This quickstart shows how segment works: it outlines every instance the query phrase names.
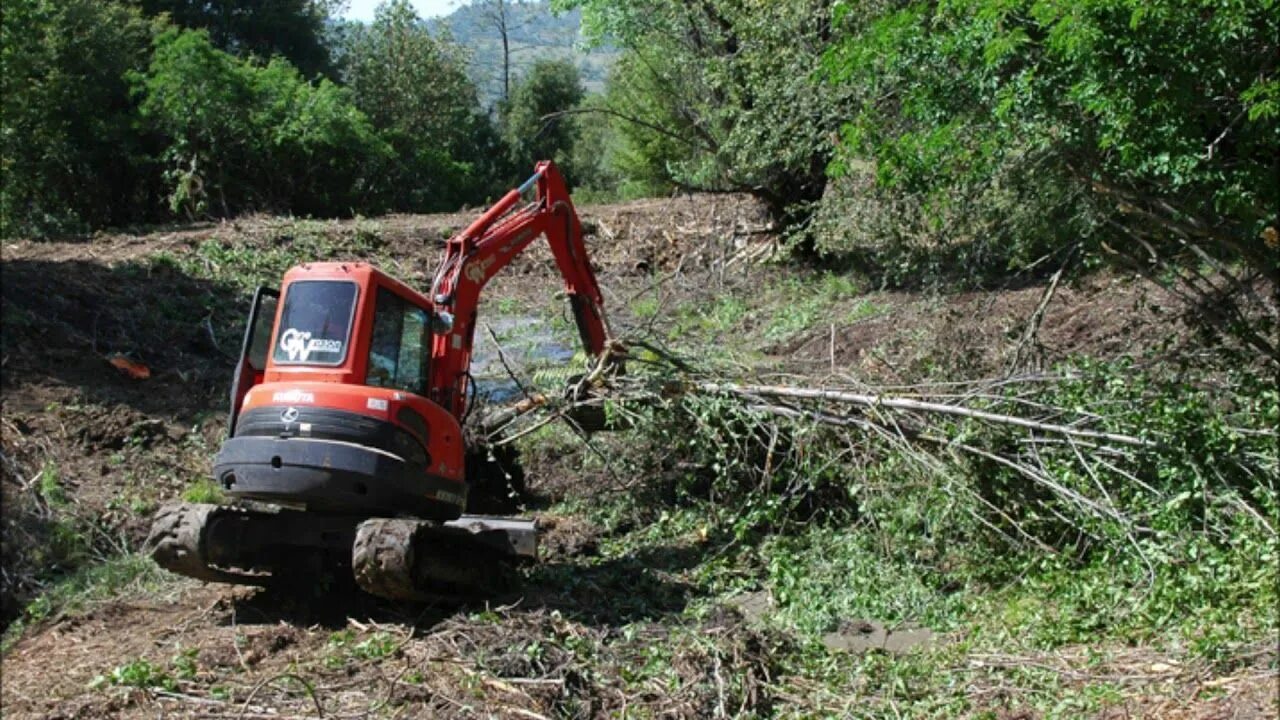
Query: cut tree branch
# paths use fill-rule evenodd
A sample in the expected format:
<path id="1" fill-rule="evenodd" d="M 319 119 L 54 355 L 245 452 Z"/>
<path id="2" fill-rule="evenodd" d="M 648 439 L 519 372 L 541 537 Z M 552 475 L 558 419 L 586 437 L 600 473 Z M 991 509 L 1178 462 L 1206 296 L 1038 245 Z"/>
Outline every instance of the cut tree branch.
<path id="1" fill-rule="evenodd" d="M 849 404 L 871 408 L 888 408 L 898 410 L 943 414 L 965 417 L 1001 424 L 1018 426 L 1033 430 L 1077 437 L 1098 439 L 1120 444 L 1142 447 L 1154 447 L 1154 443 L 1134 436 L 1076 428 L 952 405 L 905 398 L 872 394 L 854 393 L 833 390 L 779 386 L 743 385 L 731 383 L 699 382 L 695 386 L 699 391 L 749 397 L 764 396 L 819 400 Z"/>

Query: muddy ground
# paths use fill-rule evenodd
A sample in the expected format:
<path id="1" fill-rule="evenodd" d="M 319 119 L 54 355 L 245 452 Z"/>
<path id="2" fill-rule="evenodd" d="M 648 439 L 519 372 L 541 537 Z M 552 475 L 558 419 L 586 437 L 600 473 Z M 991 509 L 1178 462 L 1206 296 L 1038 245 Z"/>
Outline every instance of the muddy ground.
<path id="1" fill-rule="evenodd" d="M 530 456 L 526 473 L 545 527 L 544 560 L 518 593 L 473 606 L 402 606 L 342 593 L 304 597 L 194 583 L 153 573 L 124 584 L 108 595 L 40 614 L 23 611 L 67 571 L 140 547 L 154 508 L 199 483 L 223 434 L 232 358 L 249 287 L 272 279 L 272 259 L 298 248 L 326 257 L 369 257 L 417 285 L 431 277 L 440 242 L 473 216 L 462 213 L 319 223 L 265 217 L 57 242 L 13 242 L 3 247 L 3 622 L 23 621 L 4 651 L 1 703 L 5 717 L 628 717 L 839 716 L 852 712 L 854 696 L 831 696 L 791 666 L 803 641 L 759 627 L 749 603 L 696 599 L 689 576 L 707 550 L 698 536 L 644 555 L 602 556 L 605 531 L 571 511 L 599 490 L 552 455 Z M 746 198 L 714 195 L 585 208 L 588 241 L 617 331 L 672 340 L 673 330 L 688 326 L 708 349 L 730 334 L 747 337 L 753 366 L 813 378 L 839 374 L 891 386 L 951 373 L 975 376 L 1040 367 L 1076 353 L 1112 357 L 1165 341 L 1181 310 L 1169 296 L 1132 278 L 1101 274 L 1055 288 L 1034 337 L 1024 331 L 1050 286 L 1041 278 L 983 292 L 908 294 L 865 287 L 839 294 L 794 332 L 769 334 L 802 303 L 807 272 L 771 262 L 781 251 L 763 212 Z M 1010 664 L 1049 669 L 1066 688 L 1112 677 L 1131 690 L 1106 705 L 1105 717 L 1275 717 L 1274 648 L 1260 647 L 1256 662 L 1219 676 L 1179 655 L 1133 648 L 1096 647 L 1027 656 L 957 656 L 971 671 L 972 714 L 1003 718 L 1033 717 L 997 670 Z M 539 317 L 569 345 L 573 334 L 557 318 L 556 278 L 547 252 L 540 248 L 519 259 L 485 296 L 484 317 Z M 743 293 L 754 298 L 741 323 L 697 325 L 701 310 Z M 149 378 L 132 378 L 109 362 L 120 355 L 147 366 Z M 830 653 L 869 652 L 863 644 Z"/>

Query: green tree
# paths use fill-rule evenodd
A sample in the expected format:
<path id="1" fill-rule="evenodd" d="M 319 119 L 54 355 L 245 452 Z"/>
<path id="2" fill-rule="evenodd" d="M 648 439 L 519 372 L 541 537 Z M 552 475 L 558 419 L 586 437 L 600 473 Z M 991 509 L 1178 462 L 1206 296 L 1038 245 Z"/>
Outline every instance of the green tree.
<path id="1" fill-rule="evenodd" d="M 857 92 L 862 102 L 845 124 L 835 173 L 868 175 L 882 194 L 913 198 L 915 207 L 935 224 L 955 228 L 956 207 L 975 207 L 974 199 L 997 196 L 1013 184 L 1024 221 L 1007 245 L 1085 240 L 1101 257 L 1118 259 L 1183 293 L 1204 320 L 1278 361 L 1280 351 L 1271 333 L 1280 312 L 1258 281 L 1276 287 L 1279 264 L 1275 238 L 1280 197 L 1280 93 L 1275 59 L 1280 48 L 1280 16 L 1273 2 L 1207 4 L 1185 0 L 1091 0 L 1069 4 L 1039 1 L 968 0 L 944 3 L 838 5 L 839 37 L 825 59 L 831 83 Z M 958 230 L 973 239 L 1003 224 L 1003 217 L 977 207 Z"/>
<path id="2" fill-rule="evenodd" d="M 474 84 L 467 78 L 465 53 L 445 37 L 434 37 L 407 0 L 391 0 L 378 6 L 373 23 L 349 28 L 344 54 L 343 76 L 355 100 L 393 150 L 393 159 L 382 169 L 381 187 L 389 206 L 401 211 L 426 211 L 452 209 L 483 196 L 492 185 L 495 172 L 496 138 L 487 117 L 480 110 Z"/>
<path id="3" fill-rule="evenodd" d="M 206 32 L 171 29 L 157 37 L 154 54 L 146 75 L 135 75 L 143 117 L 169 142 L 165 153 L 171 210 L 191 215 L 211 213 L 225 216 L 250 209 L 286 210 L 299 213 L 333 215 L 370 207 L 374 193 L 371 180 L 378 166 L 389 158 L 389 150 L 377 137 L 367 118 L 352 104 L 348 92 L 325 79 L 312 86 L 286 61 L 278 57 L 263 67 L 229 55 L 213 47 Z"/>
<path id="4" fill-rule="evenodd" d="M 813 73 L 827 47 L 830 30 L 828 3 L 811 0 L 772 3 L 731 0 L 561 0 L 559 8 L 581 7 L 585 30 L 590 37 L 619 44 L 625 52 L 610 80 L 609 115 L 623 125 L 626 143 L 625 162 L 651 185 L 663 181 L 689 189 L 746 191 L 764 200 L 776 218 L 792 221 L 802 217 L 809 204 L 820 198 L 826 183 L 825 170 L 832 148 L 830 136 L 848 114 L 842 110 L 847 93 L 843 87 L 818 88 Z"/>
<path id="5" fill-rule="evenodd" d="M 621 171 L 619 154 L 622 144 L 618 129 L 607 114 L 608 100 L 602 93 L 590 93 L 579 103 L 578 135 L 574 143 L 569 163 L 574 172 L 575 192 L 580 196 L 598 201 L 608 201 L 623 197 L 629 188 L 623 187 L 626 180 Z M 635 196 L 652 196 L 655 192 L 635 192 Z"/>
<path id="6" fill-rule="evenodd" d="M 333 75 L 334 70 L 324 38 L 326 22 L 330 21 L 336 4 L 330 0 L 272 0 L 266 3 L 259 0 L 141 0 L 142 9 L 150 15 L 167 14 L 173 23 L 185 28 L 207 30 L 212 44 L 221 50 L 244 57 L 256 56 L 265 61 L 274 56 L 285 57 L 306 76 Z"/>
<path id="7" fill-rule="evenodd" d="M 536 161 L 550 159 L 560 165 L 571 182 L 577 182 L 576 168 L 572 167 L 574 147 L 580 132 L 578 119 L 571 114 L 583 99 L 584 92 L 578 71 L 572 63 L 564 60 L 539 60 L 517 83 L 508 102 L 502 108 L 502 135 L 508 150 L 508 158 L 517 175 L 527 174 Z"/>
<path id="8" fill-rule="evenodd" d="M 0 29 L 0 143 L 0 235 L 83 230 L 90 227 L 125 223 L 146 217 L 151 206 L 145 140 L 133 131 L 135 112 L 124 74 L 145 67 L 152 29 L 135 9 L 93 0 L 16 0 L 5 3 Z"/>

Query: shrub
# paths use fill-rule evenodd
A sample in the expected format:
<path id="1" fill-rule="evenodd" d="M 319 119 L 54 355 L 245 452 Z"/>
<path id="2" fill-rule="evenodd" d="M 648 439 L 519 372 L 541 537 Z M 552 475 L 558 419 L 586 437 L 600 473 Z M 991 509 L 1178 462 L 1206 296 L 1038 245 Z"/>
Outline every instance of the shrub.
<path id="1" fill-rule="evenodd" d="M 0 149 L 0 236 L 72 232 L 149 217 L 153 212 L 148 140 L 135 132 L 136 109 L 129 96 L 125 74 L 145 67 L 152 28 L 134 8 L 122 3 L 106 3 L 95 0 L 16 0 L 5 4 L 0 30 Z"/>
<path id="2" fill-rule="evenodd" d="M 306 82 L 286 60 L 275 58 L 263 68 L 214 49 L 204 31 L 170 30 L 160 35 L 147 74 L 134 76 L 143 116 L 170 142 L 165 153 L 171 210 L 192 215 L 225 215 L 257 208 L 330 215 L 365 206 L 370 196 L 373 168 L 387 157 L 390 149 L 376 136 L 367 118 L 352 105 L 348 93 L 324 79 L 314 86 Z"/>

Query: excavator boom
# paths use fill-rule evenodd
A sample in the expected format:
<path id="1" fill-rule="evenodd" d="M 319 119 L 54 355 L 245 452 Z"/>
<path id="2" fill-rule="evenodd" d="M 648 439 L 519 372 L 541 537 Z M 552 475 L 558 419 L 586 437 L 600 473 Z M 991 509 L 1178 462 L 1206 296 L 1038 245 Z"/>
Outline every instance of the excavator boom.
<path id="1" fill-rule="evenodd" d="M 546 237 L 563 281 L 584 348 L 591 357 L 604 354 L 610 335 L 603 309 L 603 298 L 587 257 L 580 223 L 559 170 L 549 160 L 539 163 L 534 174 L 518 188 L 511 191 L 472 224 L 447 242 L 444 256 L 433 283 L 432 297 L 437 306 L 451 313 L 454 320 L 451 330 L 434 338 L 433 357 L 437 359 L 433 376 L 434 400 L 460 417 L 464 414 L 479 299 L 484 286 L 540 235 Z M 537 189 L 534 201 L 522 207 L 517 207 L 528 188 Z"/>

